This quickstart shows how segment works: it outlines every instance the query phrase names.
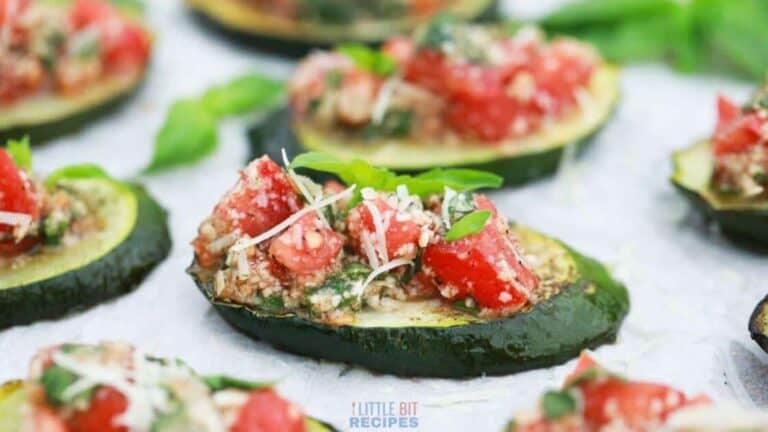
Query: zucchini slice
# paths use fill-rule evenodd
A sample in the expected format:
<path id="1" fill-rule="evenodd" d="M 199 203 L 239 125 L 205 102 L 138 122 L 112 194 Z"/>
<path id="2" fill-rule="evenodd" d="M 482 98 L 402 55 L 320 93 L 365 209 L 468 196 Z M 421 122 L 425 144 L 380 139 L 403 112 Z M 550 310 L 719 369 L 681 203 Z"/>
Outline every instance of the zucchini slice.
<path id="1" fill-rule="evenodd" d="M 589 109 L 580 111 L 542 131 L 522 139 L 507 140 L 497 145 L 482 143 L 463 142 L 459 145 L 449 146 L 442 141 L 424 142 L 412 142 L 395 139 L 371 140 L 353 140 L 337 134 L 331 134 L 305 124 L 292 124 L 288 110 L 281 111 L 256 124 L 249 132 L 252 158 L 266 154 L 276 160 L 281 160 L 281 149 L 285 148 L 287 153 L 292 157 L 304 150 L 318 151 L 349 159 L 356 158 L 364 159 L 376 166 L 404 173 L 417 172 L 439 167 L 444 168 L 462 167 L 492 172 L 503 177 L 506 185 L 517 185 L 555 172 L 560 164 L 564 150 L 571 145 L 577 151 L 586 146 L 593 136 L 610 117 L 617 103 L 619 95 L 618 80 L 619 76 L 617 67 L 605 65 L 598 70 L 591 82 L 589 92 L 593 99 Z"/>
<path id="2" fill-rule="evenodd" d="M 33 142 L 39 143 L 52 138 L 75 131 L 85 124 L 116 109 L 133 94 L 142 82 L 145 75 L 143 71 L 135 73 L 117 75 L 90 86 L 78 94 L 70 96 L 46 95 L 26 100 L 0 108 L 0 142 L 29 135 Z"/>
<path id="3" fill-rule="evenodd" d="M 304 53 L 312 46 L 327 46 L 350 41 L 373 43 L 381 42 L 394 35 L 410 32 L 425 20 L 421 17 L 412 17 L 396 19 L 362 20 L 339 23 L 325 23 L 290 19 L 264 12 L 239 0 L 185 0 L 188 6 L 202 18 L 205 23 L 226 31 L 238 38 L 244 37 L 260 44 L 288 53 Z M 465 20 L 472 20 L 490 18 L 496 15 L 498 0 L 457 0 L 444 11 Z"/>
<path id="4" fill-rule="evenodd" d="M 714 160 L 711 150 L 711 144 L 707 141 L 702 141 L 687 149 L 676 152 L 673 156 L 674 172 L 671 180 L 674 186 L 684 194 L 705 217 L 714 221 L 718 224 L 723 232 L 737 239 L 752 241 L 768 245 L 768 200 L 757 201 L 732 198 L 718 194 L 710 188 L 710 182 L 714 164 Z"/>
<path id="5" fill-rule="evenodd" d="M 521 226 L 512 226 L 527 252 L 534 256 L 545 253 L 556 258 L 547 268 L 548 280 L 556 282 L 560 292 L 529 310 L 505 319 L 484 319 L 452 308 L 437 300 L 408 302 L 399 310 L 391 312 L 362 311 L 354 324 L 335 327 L 291 314 L 273 315 L 257 309 L 219 301 L 214 298 L 212 277 L 202 274 L 194 262 L 189 271 L 203 293 L 225 320 L 246 334 L 297 354 L 363 366 L 373 371 L 398 375 L 456 378 L 507 374 L 559 364 L 577 356 L 582 350 L 613 342 L 629 307 L 628 293 L 623 285 L 612 278 L 601 264 L 576 252 L 561 242 Z"/>
<path id="6" fill-rule="evenodd" d="M 750 318 L 748 327 L 752 338 L 764 351 L 768 352 L 768 295 L 758 303 Z"/>
<path id="7" fill-rule="evenodd" d="M 23 408 L 26 398 L 22 381 L 12 381 L 0 386 L 0 432 L 21 432 Z M 337 430 L 329 425 L 313 418 L 306 417 L 306 428 L 307 432 L 334 432 Z"/>
<path id="8" fill-rule="evenodd" d="M 87 179 L 67 180 L 67 187 L 78 192 L 93 207 L 97 209 L 99 220 L 103 225 L 98 232 L 87 236 L 73 246 L 45 247 L 11 270 L 0 273 L 0 328 L 59 317 L 73 311 L 89 307 L 133 290 L 155 266 L 168 255 L 171 245 L 165 211 L 139 186 L 122 184 L 112 179 Z"/>

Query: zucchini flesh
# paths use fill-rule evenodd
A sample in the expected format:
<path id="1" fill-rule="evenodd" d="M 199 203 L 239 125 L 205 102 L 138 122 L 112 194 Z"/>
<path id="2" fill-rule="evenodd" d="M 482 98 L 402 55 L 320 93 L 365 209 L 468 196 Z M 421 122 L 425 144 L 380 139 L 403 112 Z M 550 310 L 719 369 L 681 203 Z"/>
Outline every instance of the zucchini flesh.
<path id="1" fill-rule="evenodd" d="M 613 279 L 602 265 L 577 253 L 563 244 L 524 227 L 514 226 L 526 251 L 544 247 L 558 248 L 565 260 L 559 268 L 566 272 L 573 271 L 561 292 L 538 304 L 528 311 L 503 319 L 487 320 L 446 307 L 441 301 L 410 302 L 397 313 L 368 311 L 360 312 L 356 324 L 334 327 L 292 314 L 273 315 L 256 309 L 214 300 L 211 278 L 197 272 L 194 263 L 190 271 L 200 289 L 226 321 L 246 334 L 298 354 L 359 365 L 378 372 L 407 376 L 422 376 L 455 378 L 506 374 L 559 364 L 577 356 L 582 350 L 613 341 L 630 305 L 625 286 Z"/>
<path id="2" fill-rule="evenodd" d="M 454 146 L 447 145 L 441 140 L 430 142 L 416 142 L 400 139 L 360 140 L 319 130 L 307 124 L 293 124 L 287 109 L 274 114 L 259 122 L 249 131 L 252 158 L 267 154 L 279 161 L 283 147 L 292 156 L 306 150 L 325 152 L 346 159 L 359 158 L 364 159 L 374 165 L 405 173 L 424 171 L 434 168 L 452 168 L 459 167 L 489 171 L 502 176 L 506 185 L 517 185 L 556 172 L 566 147 L 572 146 L 578 151 L 587 145 L 592 137 L 610 117 L 618 101 L 618 68 L 604 64 L 596 73 L 588 89 L 593 102 L 588 109 L 582 109 L 544 130 L 521 139 L 508 140 L 495 145 L 467 141 Z"/>
<path id="3" fill-rule="evenodd" d="M 295 20 L 260 11 L 255 7 L 246 5 L 240 0 L 185 0 L 188 6 L 216 24 L 232 31 L 263 37 L 279 39 L 291 42 L 315 44 L 334 44 L 346 41 L 355 41 L 373 43 L 382 41 L 396 34 L 409 32 L 425 20 L 421 17 L 410 17 L 398 19 L 366 20 L 356 20 L 350 23 L 337 24 Z M 445 11 L 466 20 L 473 20 L 496 8 L 496 0 L 459 0 Z"/>
<path id="4" fill-rule="evenodd" d="M 33 254 L 18 267 L 0 274 L 0 328 L 61 316 L 72 311 L 94 305 L 132 290 L 170 251 L 171 242 L 167 228 L 165 211 L 141 188 L 107 179 L 80 179 L 68 181 L 67 186 L 80 193 L 96 211 L 103 228 L 71 246 L 45 247 L 38 253 Z"/>
<path id="5" fill-rule="evenodd" d="M 0 386 L 0 432 L 17 432 L 21 431 L 23 407 L 26 398 L 22 381 L 13 381 Z M 313 418 L 306 417 L 306 428 L 307 432 L 332 432 L 337 431 L 333 427 Z"/>
<path id="6" fill-rule="evenodd" d="M 731 198 L 715 192 L 710 185 L 711 176 L 714 166 L 714 157 L 711 150 L 711 144 L 707 141 L 701 141 L 687 149 L 674 153 L 673 158 L 674 172 L 671 180 L 674 186 L 686 196 L 698 210 L 708 218 L 716 222 L 724 233 L 741 240 L 753 241 L 768 244 L 768 200 L 746 200 L 736 197 Z"/>

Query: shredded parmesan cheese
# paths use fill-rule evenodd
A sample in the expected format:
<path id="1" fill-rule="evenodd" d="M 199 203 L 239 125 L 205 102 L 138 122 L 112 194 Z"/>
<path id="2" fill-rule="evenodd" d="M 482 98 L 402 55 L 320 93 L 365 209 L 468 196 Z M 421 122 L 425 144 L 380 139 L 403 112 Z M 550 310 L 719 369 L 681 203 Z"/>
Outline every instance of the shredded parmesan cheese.
<path id="1" fill-rule="evenodd" d="M 383 121 L 387 111 L 396 86 L 401 81 L 399 76 L 393 76 L 384 83 L 373 105 L 372 118 L 373 125 L 378 125 Z"/>
<path id="2" fill-rule="evenodd" d="M 240 240 L 233 245 L 230 250 L 232 252 L 238 252 L 260 243 L 270 238 L 275 236 L 299 220 L 305 215 L 323 207 L 333 204 L 333 203 L 349 196 L 354 192 L 356 185 L 353 185 L 341 192 L 321 200 L 317 201 L 293 214 L 277 225 L 269 230 L 253 238 L 246 237 Z"/>
<path id="3" fill-rule="evenodd" d="M 318 199 L 310 193 L 300 176 L 296 174 L 294 170 L 289 168 L 290 164 L 285 148 L 281 148 L 281 152 L 285 168 L 290 178 L 310 205 L 316 203 L 314 202 Z M 318 207 L 317 214 L 320 219 L 325 222 L 326 226 L 331 226 L 322 211 Z"/>
<path id="4" fill-rule="evenodd" d="M 364 294 L 366 287 L 380 275 L 400 266 L 407 265 L 411 265 L 412 261 L 400 258 L 396 258 L 372 271 L 366 279 L 362 283 L 354 285 L 352 292 L 355 296 L 360 297 Z"/>
<path id="5" fill-rule="evenodd" d="M 441 208 L 441 216 L 446 229 L 451 229 L 450 207 L 450 202 L 457 196 L 457 192 L 452 189 L 448 187 L 445 187 L 444 195 Z"/>
<path id="6" fill-rule="evenodd" d="M 376 204 L 366 200 L 363 203 L 370 212 L 374 224 L 375 234 L 375 246 L 380 257 L 383 263 L 387 263 L 389 261 L 387 248 L 386 233 L 383 217 Z"/>

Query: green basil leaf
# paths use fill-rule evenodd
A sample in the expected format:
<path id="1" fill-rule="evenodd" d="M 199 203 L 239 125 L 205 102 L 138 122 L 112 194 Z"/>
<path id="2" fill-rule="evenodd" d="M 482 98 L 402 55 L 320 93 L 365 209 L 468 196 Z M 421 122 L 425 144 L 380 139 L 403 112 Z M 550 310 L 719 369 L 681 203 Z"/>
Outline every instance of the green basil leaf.
<path id="1" fill-rule="evenodd" d="M 386 76 L 391 74 L 397 69 L 397 64 L 394 59 L 387 54 L 379 50 L 373 49 L 365 45 L 356 43 L 344 44 L 335 47 L 337 51 L 353 60 L 357 66 L 362 69 L 378 75 Z"/>
<path id="2" fill-rule="evenodd" d="M 544 27 L 549 29 L 569 27 L 575 27 L 598 24 L 612 24 L 641 16 L 658 14 L 661 10 L 675 6 L 675 0 L 581 0 L 571 2 L 544 18 L 541 23 Z"/>
<path id="3" fill-rule="evenodd" d="M 270 383 L 249 381 L 224 375 L 215 375 L 211 376 L 202 377 L 203 380 L 210 389 L 215 392 L 228 389 L 251 390 L 258 390 L 270 388 L 274 385 Z"/>
<path id="4" fill-rule="evenodd" d="M 47 399 L 57 405 L 67 404 L 77 400 L 83 400 L 87 401 L 91 399 L 93 389 L 86 389 L 75 395 L 68 397 L 65 394 L 66 390 L 77 380 L 77 376 L 73 373 L 57 365 L 52 365 L 44 370 L 40 380 L 42 386 L 45 392 Z"/>
<path id="5" fill-rule="evenodd" d="M 74 179 L 102 178 L 107 179 L 111 179 L 111 177 L 100 167 L 94 164 L 81 164 L 60 168 L 49 175 L 45 182 L 46 188 L 54 188 L 61 180 Z"/>
<path id="6" fill-rule="evenodd" d="M 210 113 L 217 118 L 228 116 L 242 115 L 258 109 L 266 109 L 276 104 L 281 98 L 284 92 L 284 83 L 267 77 L 261 74 L 251 74 L 238 78 L 227 84 L 210 89 L 203 96 L 203 103 Z"/>
<path id="7" fill-rule="evenodd" d="M 578 405 L 576 398 L 569 391 L 549 391 L 541 398 L 541 407 L 546 418 L 551 420 L 555 420 L 576 412 Z"/>
<path id="8" fill-rule="evenodd" d="M 143 172 L 148 173 L 154 173 L 170 168 L 198 161 L 214 152 L 218 146 L 217 127 L 217 121 L 215 116 L 211 114 L 205 104 L 197 100 L 188 99 L 176 102 L 171 108 L 164 125 L 156 137 L 153 157 L 149 165 Z"/>
<path id="9" fill-rule="evenodd" d="M 445 240 L 450 241 L 455 241 L 473 234 L 476 234 L 482 231 L 492 214 L 490 210 L 479 210 L 471 213 L 465 216 L 452 225 L 445 236 Z"/>
<path id="10" fill-rule="evenodd" d="M 6 149 L 13 160 L 15 165 L 19 168 L 28 171 L 30 171 L 32 167 L 32 155 L 29 137 L 26 136 L 19 140 L 12 139 L 7 141 L 6 145 Z"/>
<path id="11" fill-rule="evenodd" d="M 502 183 L 502 179 L 493 174 L 467 169 L 437 169 L 416 176 L 404 175 L 398 175 L 386 169 L 374 167 L 369 163 L 360 159 L 344 160 L 324 153 L 314 152 L 299 154 L 291 163 L 291 169 L 304 168 L 333 174 L 337 176 L 348 185 L 356 184 L 359 189 L 369 187 L 384 191 L 395 191 L 399 185 L 405 185 L 411 194 L 417 195 L 423 198 L 433 194 L 442 194 L 446 186 L 460 192 L 475 190 L 481 188 L 492 188 L 499 187 Z"/>

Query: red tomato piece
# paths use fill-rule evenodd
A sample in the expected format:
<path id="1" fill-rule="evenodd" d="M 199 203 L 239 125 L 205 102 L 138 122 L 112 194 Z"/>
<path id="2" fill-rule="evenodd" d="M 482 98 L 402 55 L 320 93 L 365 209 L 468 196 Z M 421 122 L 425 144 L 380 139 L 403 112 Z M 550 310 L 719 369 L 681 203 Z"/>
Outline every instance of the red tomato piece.
<path id="1" fill-rule="evenodd" d="M 0 0 L 0 26 L 4 26 L 7 21 L 15 20 L 20 14 L 22 12 L 31 4 L 31 0 Z"/>
<path id="2" fill-rule="evenodd" d="M 762 138 L 762 129 L 768 121 L 762 118 L 756 113 L 750 113 L 739 116 L 731 122 L 724 125 L 716 132 L 713 141 L 714 150 L 716 155 L 720 155 L 730 153 L 738 153 L 748 150 L 759 143 Z"/>
<path id="3" fill-rule="evenodd" d="M 107 386 L 103 386 L 98 388 L 91 399 L 89 407 L 85 410 L 79 410 L 75 411 L 68 423 L 70 432 L 128 432 L 128 428 L 115 424 L 115 419 L 127 410 L 127 400 L 125 396 L 113 387 Z"/>
<path id="4" fill-rule="evenodd" d="M 565 381 L 566 386 L 570 385 L 572 382 L 586 371 L 595 367 L 599 367 L 599 365 L 596 361 L 588 352 L 584 351 L 581 354 L 575 368 L 567 377 Z"/>
<path id="5" fill-rule="evenodd" d="M 287 229 L 270 244 L 269 253 L 281 264 L 290 270 L 300 275 L 307 275 L 319 272 L 330 267 L 338 257 L 344 244 L 344 237 L 335 232 L 322 221 L 316 213 L 308 213 Z"/>
<path id="6" fill-rule="evenodd" d="M 306 430 L 305 420 L 302 412 L 292 404 L 281 397 L 272 389 L 253 391 L 242 409 L 234 424 L 230 429 L 230 432 L 302 432 Z"/>
<path id="7" fill-rule="evenodd" d="M 628 427 L 634 430 L 648 430 L 663 423 L 671 413 L 686 405 L 686 397 L 683 393 L 664 385 L 639 382 L 629 382 L 611 378 L 604 380 L 582 382 L 579 386 L 582 395 L 584 420 L 590 427 L 597 428 L 606 425 L 617 419 L 621 419 Z"/>
<path id="8" fill-rule="evenodd" d="M 404 37 L 393 37 L 386 42 L 382 47 L 382 51 L 394 59 L 397 63 L 402 64 L 411 59 L 415 52 L 415 47 L 413 42 L 410 38 Z"/>
<path id="9" fill-rule="evenodd" d="M 284 220 L 301 208 L 303 204 L 299 195 L 295 190 L 288 176 L 283 169 L 268 157 L 264 156 L 255 160 L 240 173 L 240 179 L 237 183 L 222 199 L 214 211 L 214 215 L 223 219 L 233 228 L 238 228 L 250 236 L 256 236 L 268 230 Z"/>
<path id="10" fill-rule="evenodd" d="M 40 215 L 39 205 L 31 183 L 24 172 L 17 168 L 8 152 L 4 149 L 0 148 L 0 211 L 26 214 L 31 216 L 34 221 L 39 219 Z M 0 233 L 7 233 L 13 231 L 14 227 L 0 223 Z"/>
<path id="11" fill-rule="evenodd" d="M 588 86 L 596 65 L 592 54 L 581 46 L 569 41 L 557 41 L 543 51 L 541 56 L 533 64 L 531 72 L 535 81 L 538 94 L 536 101 L 542 111 L 557 115 L 563 113 L 566 109 L 575 105 L 577 101 L 576 90 Z"/>
<path id="12" fill-rule="evenodd" d="M 722 95 L 718 95 L 717 105 L 718 115 L 718 121 L 716 131 L 720 131 L 724 129 L 742 115 L 742 111 L 741 108 L 726 97 Z"/>
<path id="13" fill-rule="evenodd" d="M 481 232 L 463 238 L 452 242 L 441 240 L 428 246 L 423 255 L 423 271 L 434 280 L 444 297 L 455 300 L 471 297 L 483 308 L 512 310 L 519 309 L 527 303 L 528 294 L 538 288 L 538 278 L 521 258 L 516 244 L 503 219 L 499 215 L 489 199 L 481 195 L 475 195 L 475 203 L 480 210 L 491 210 L 493 214 Z"/>
<path id="14" fill-rule="evenodd" d="M 347 218 L 347 226 L 352 242 L 362 255 L 366 256 L 362 245 L 363 231 L 367 232 L 371 239 L 376 240 L 376 226 L 370 207 L 375 206 L 379 213 L 386 243 L 388 259 L 400 258 L 413 259 L 418 252 L 418 243 L 421 232 L 421 226 L 415 222 L 411 216 L 399 211 L 384 200 L 379 198 L 374 201 L 362 202 L 351 210 Z"/>

